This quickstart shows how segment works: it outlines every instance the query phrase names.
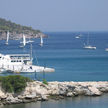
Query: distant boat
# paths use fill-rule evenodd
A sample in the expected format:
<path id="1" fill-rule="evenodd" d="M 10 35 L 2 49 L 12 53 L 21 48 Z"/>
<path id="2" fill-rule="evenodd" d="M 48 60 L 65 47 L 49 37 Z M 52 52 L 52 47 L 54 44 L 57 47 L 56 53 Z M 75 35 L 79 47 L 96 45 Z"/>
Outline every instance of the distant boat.
<path id="1" fill-rule="evenodd" d="M 23 41 L 19 43 L 21 43 L 23 44 L 19 47 L 24 47 L 25 46 L 27 42 L 26 43 L 26 38 L 24 34 L 23 35 Z"/>
<path id="2" fill-rule="evenodd" d="M 29 38 L 29 40 L 25 43 L 33 43 L 34 41 Z"/>
<path id="3" fill-rule="evenodd" d="M 9 31 L 7 31 L 6 43 L 4 44 L 8 45 L 9 37 Z"/>
<path id="4" fill-rule="evenodd" d="M 108 51 L 108 48 L 106 48 L 105 51 Z"/>
<path id="5" fill-rule="evenodd" d="M 43 46 L 43 38 L 44 37 L 40 36 L 40 46 Z"/>
<path id="6" fill-rule="evenodd" d="M 77 36 L 74 38 L 78 39 L 82 36 L 81 34 Z"/>
<path id="7" fill-rule="evenodd" d="M 86 49 L 90 49 L 95 50 L 96 48 L 96 46 L 93 46 L 89 44 L 89 34 L 88 32 L 87 44 L 84 44 L 84 47 L 82 48 Z"/>

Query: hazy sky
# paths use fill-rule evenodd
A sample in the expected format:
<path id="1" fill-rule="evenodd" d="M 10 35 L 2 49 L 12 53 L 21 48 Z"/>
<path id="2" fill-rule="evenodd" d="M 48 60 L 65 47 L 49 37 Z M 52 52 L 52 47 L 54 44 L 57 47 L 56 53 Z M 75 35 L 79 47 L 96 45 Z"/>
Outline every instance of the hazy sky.
<path id="1" fill-rule="evenodd" d="M 108 0 L 0 0 L 0 17 L 5 18 L 8 20 L 10 20 L 19 24 L 30 26 L 31 26 L 36 29 L 39 29 L 43 31 L 108 31 Z"/>

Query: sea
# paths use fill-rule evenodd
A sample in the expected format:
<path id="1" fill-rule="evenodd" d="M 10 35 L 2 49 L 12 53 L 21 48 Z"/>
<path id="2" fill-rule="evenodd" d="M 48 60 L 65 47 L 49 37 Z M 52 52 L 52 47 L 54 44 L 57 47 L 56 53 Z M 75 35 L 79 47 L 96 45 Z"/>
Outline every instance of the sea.
<path id="1" fill-rule="evenodd" d="M 42 81 L 42 79 L 46 79 L 48 81 L 62 81 L 60 82 L 67 81 L 108 81 L 108 52 L 105 51 L 105 48 L 108 48 L 108 32 L 89 32 L 89 44 L 93 46 L 96 46 L 96 50 L 84 49 L 84 44 L 87 44 L 88 38 L 88 32 L 45 32 L 45 34 L 49 37 L 42 40 L 44 40 L 44 44 L 41 48 L 40 43 L 40 38 L 37 39 L 33 39 L 35 43 L 32 43 L 33 60 L 33 64 L 46 67 L 50 67 L 55 69 L 55 72 L 43 73 L 45 72 L 37 73 L 32 73 L 20 74 L 22 75 L 30 78 L 34 80 L 37 80 Z M 66 108 L 107 108 L 108 106 L 108 94 L 104 94 L 103 96 L 97 97 L 89 97 L 81 96 L 72 98 L 68 98 L 61 100 L 58 101 L 52 100 L 44 102 L 29 103 L 25 104 L 13 105 L 7 105 L 1 108 L 53 108 L 61 108 L 59 107 Z M 20 40 L 9 40 L 9 45 L 5 45 L 5 40 L 1 40 L 0 43 L 0 53 L 5 54 L 9 54 L 30 53 L 30 44 L 27 44 L 24 48 L 20 48 Z M 6 73 L 4 74 L 0 74 L 2 76 L 10 75 L 10 73 Z M 80 38 L 75 38 L 75 37 L 80 35 Z"/>

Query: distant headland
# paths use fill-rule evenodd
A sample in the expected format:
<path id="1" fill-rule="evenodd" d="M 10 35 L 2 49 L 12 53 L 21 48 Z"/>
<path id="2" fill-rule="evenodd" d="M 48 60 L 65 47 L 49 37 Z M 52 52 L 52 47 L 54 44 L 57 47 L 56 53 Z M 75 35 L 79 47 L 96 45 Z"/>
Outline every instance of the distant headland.
<path id="1" fill-rule="evenodd" d="M 8 21 L 2 18 L 0 18 L 0 40 L 6 39 L 6 34 L 8 30 L 10 33 L 10 39 L 14 39 L 12 40 L 17 39 L 18 39 L 22 38 L 22 34 L 25 34 L 26 36 L 26 38 L 39 38 L 40 36 L 44 37 L 48 37 L 39 30 L 36 30 L 31 27 L 25 26 L 23 26 L 19 24 L 14 23 L 10 21 Z"/>

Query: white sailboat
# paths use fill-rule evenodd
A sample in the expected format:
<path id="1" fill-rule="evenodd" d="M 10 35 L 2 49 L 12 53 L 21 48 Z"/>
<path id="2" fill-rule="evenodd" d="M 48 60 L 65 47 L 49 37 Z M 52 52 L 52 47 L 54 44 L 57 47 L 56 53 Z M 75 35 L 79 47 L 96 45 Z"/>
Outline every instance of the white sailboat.
<path id="1" fill-rule="evenodd" d="M 7 31 L 6 43 L 4 44 L 8 45 L 9 37 L 9 31 Z"/>
<path id="2" fill-rule="evenodd" d="M 84 47 L 82 48 L 86 49 L 90 49 L 95 50 L 96 48 L 96 46 L 93 46 L 89 44 L 89 34 L 88 32 L 87 44 L 84 44 Z"/>
<path id="3" fill-rule="evenodd" d="M 43 46 L 43 38 L 44 37 L 40 36 L 40 46 Z"/>
<path id="4" fill-rule="evenodd" d="M 24 33 L 23 35 L 23 46 L 27 45 L 26 44 L 26 39 Z"/>
<path id="5" fill-rule="evenodd" d="M 27 42 L 26 43 L 26 38 L 24 34 L 23 35 L 23 41 L 19 43 L 21 43 L 23 44 L 19 47 L 24 47 L 25 46 Z"/>

